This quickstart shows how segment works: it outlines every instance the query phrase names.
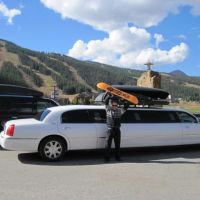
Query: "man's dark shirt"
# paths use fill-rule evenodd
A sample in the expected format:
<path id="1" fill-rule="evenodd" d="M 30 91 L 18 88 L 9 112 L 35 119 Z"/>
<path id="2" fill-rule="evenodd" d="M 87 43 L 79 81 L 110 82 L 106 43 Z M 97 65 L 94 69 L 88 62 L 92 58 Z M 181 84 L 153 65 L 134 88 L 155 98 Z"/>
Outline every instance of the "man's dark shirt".
<path id="1" fill-rule="evenodd" d="M 123 108 L 118 108 L 114 109 L 116 110 L 112 109 L 112 106 L 108 104 L 107 106 L 106 104 L 106 108 L 107 122 L 107 127 L 110 128 L 120 128 L 121 124 L 121 118 L 124 113 L 126 110 Z"/>
<path id="2" fill-rule="evenodd" d="M 104 101 L 106 106 L 106 110 L 107 120 L 106 119 L 108 129 L 116 128 L 120 128 L 121 124 L 121 118 L 123 114 L 124 114 L 128 107 L 129 106 L 119 107 L 118 107 L 115 109 L 112 108 L 112 104 L 111 101 L 112 101 L 108 96 Z"/>

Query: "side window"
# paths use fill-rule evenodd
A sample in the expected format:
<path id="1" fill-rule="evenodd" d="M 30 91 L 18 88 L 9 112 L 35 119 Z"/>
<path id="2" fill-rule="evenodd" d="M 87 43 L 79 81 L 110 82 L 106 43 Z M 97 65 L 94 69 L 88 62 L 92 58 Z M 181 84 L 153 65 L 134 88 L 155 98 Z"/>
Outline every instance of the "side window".
<path id="1" fill-rule="evenodd" d="M 173 110 L 172 112 L 168 112 L 171 122 L 178 123 L 179 121 L 179 120 L 175 112 Z"/>
<path id="2" fill-rule="evenodd" d="M 61 123 L 91 123 L 92 121 L 90 117 L 89 118 L 88 110 L 72 110 L 74 111 L 69 111 L 62 114 L 61 119 Z"/>
<path id="3" fill-rule="evenodd" d="M 141 118 L 141 122 L 144 123 L 177 123 L 178 121 L 175 114 L 173 112 L 167 111 L 154 111 L 150 110 L 148 111 L 139 111 L 138 114 L 139 114 Z"/>
<path id="4" fill-rule="evenodd" d="M 194 113 L 195 117 L 197 117 L 200 122 L 200 114 L 195 114 Z"/>
<path id="5" fill-rule="evenodd" d="M 138 112 L 138 111 L 131 110 L 127 110 L 122 117 L 122 123 L 141 123 L 141 118 Z"/>
<path id="6" fill-rule="evenodd" d="M 1 99 L 0 100 L 0 111 L 1 115 L 7 113 L 8 102 L 7 99 L 3 98 Z"/>
<path id="7" fill-rule="evenodd" d="M 38 100 L 37 103 L 37 113 L 39 113 L 43 111 L 47 108 L 54 107 L 55 105 L 55 103 L 50 101 L 40 100 Z"/>
<path id="8" fill-rule="evenodd" d="M 43 121 L 51 111 L 47 109 L 42 112 L 38 113 L 35 117 L 35 119 L 40 120 L 38 121 Z"/>
<path id="9" fill-rule="evenodd" d="M 106 111 L 104 110 L 100 110 L 96 109 L 98 110 L 89 110 L 89 113 L 93 121 L 93 122 L 98 123 L 105 123 L 106 121 Z"/>
<path id="10" fill-rule="evenodd" d="M 8 105 L 7 109 L 8 108 L 7 112 L 9 113 L 16 114 L 33 114 L 33 110 L 34 104 L 33 99 L 14 99 L 13 97 L 12 101 L 10 101 L 9 100 Z"/>
<path id="11" fill-rule="evenodd" d="M 196 118 L 189 114 L 185 112 L 177 112 L 177 114 L 179 118 L 181 123 L 198 123 L 196 119 Z"/>

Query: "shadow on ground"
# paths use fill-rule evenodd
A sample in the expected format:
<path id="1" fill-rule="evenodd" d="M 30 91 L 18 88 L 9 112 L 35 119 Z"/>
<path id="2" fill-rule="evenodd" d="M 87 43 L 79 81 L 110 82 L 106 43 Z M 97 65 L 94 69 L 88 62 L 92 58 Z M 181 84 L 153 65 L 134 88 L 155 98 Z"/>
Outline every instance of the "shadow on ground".
<path id="1" fill-rule="evenodd" d="M 200 149 L 200 145 L 193 146 L 172 147 L 152 148 L 141 148 L 123 149 L 121 155 L 122 153 L 122 159 L 121 163 L 151 163 L 174 164 L 200 164 Z M 38 153 L 20 153 L 18 156 L 19 161 L 24 164 L 39 165 L 62 166 L 90 165 L 94 165 L 105 164 L 103 159 L 104 151 L 102 150 L 97 150 L 93 151 L 73 151 L 67 153 L 63 160 L 56 162 L 47 162 L 43 161 Z M 114 160 L 113 156 L 109 163 L 113 164 L 114 163 L 119 163 Z M 198 158 L 199 160 L 194 160 Z"/>

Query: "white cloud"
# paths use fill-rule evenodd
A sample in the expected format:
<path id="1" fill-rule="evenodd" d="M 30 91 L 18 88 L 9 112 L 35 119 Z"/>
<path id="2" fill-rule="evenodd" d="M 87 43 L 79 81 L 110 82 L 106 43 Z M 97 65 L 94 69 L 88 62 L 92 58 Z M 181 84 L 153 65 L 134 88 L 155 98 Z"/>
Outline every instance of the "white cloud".
<path id="1" fill-rule="evenodd" d="M 156 41 L 156 48 L 159 48 L 159 44 L 164 41 L 164 39 L 163 35 L 159 34 L 155 33 L 157 34 L 154 34 L 154 38 Z"/>
<path id="2" fill-rule="evenodd" d="M 177 45 L 171 48 L 169 51 L 158 49 L 155 50 L 151 48 L 145 49 L 142 51 L 140 53 L 136 58 L 136 64 L 142 64 L 147 62 L 150 61 L 154 63 L 159 65 L 166 64 L 175 64 L 175 63 L 183 61 L 186 57 L 188 53 L 188 48 L 186 44 L 184 43 L 179 44 L 181 45 Z"/>
<path id="3" fill-rule="evenodd" d="M 87 43 L 81 40 L 78 40 L 69 51 L 68 55 L 81 59 L 87 60 L 91 60 L 119 66 L 134 67 L 142 66 L 145 62 L 150 61 L 160 65 L 165 64 L 174 64 L 183 61 L 186 57 L 188 53 L 188 46 L 184 43 L 178 44 L 169 50 L 160 49 L 159 44 L 165 40 L 162 34 L 157 33 L 152 36 L 145 28 L 157 25 L 171 13 L 174 14 L 178 14 L 181 6 L 190 5 L 192 9 L 192 14 L 200 15 L 200 0 L 170 0 L 166 1 L 156 0 L 91 0 L 84 1 L 80 0 L 40 0 L 47 8 L 51 9 L 62 16 L 63 19 L 69 18 L 91 26 L 96 29 L 104 31 L 108 33 L 108 37 L 101 40 L 92 40 Z M 157 48 L 152 48 L 151 42 L 153 37 L 156 44 L 152 45 Z M 134 24 L 130 28 L 128 24 Z"/>
<path id="4" fill-rule="evenodd" d="M 139 66 L 143 66 L 146 62 L 150 61 L 156 64 L 160 65 L 169 64 L 174 64 L 183 61 L 186 57 L 188 53 L 188 48 L 186 44 L 182 43 L 179 45 L 173 47 L 169 50 L 153 49 L 150 44 L 151 36 L 145 29 L 140 29 L 133 27 L 129 28 L 125 28 L 117 30 L 112 31 L 109 35 L 109 37 L 102 40 L 93 40 L 87 43 L 80 40 L 75 43 L 73 47 L 69 50 L 68 55 L 74 57 L 81 59 L 90 60 L 115 65 L 127 67 L 138 68 Z M 165 39 L 159 34 L 155 34 L 154 37 L 157 38 L 156 43 L 160 42 Z"/>
<path id="5" fill-rule="evenodd" d="M 2 2 L 0 2 L 0 14 L 1 14 L 8 19 L 8 23 L 11 24 L 12 24 L 13 20 L 14 17 L 21 14 L 21 11 L 19 9 L 15 9 L 14 7 L 14 9 L 10 9 Z"/>
<path id="6" fill-rule="evenodd" d="M 133 27 L 129 28 L 128 27 L 124 27 L 124 28 L 116 30 L 114 30 L 109 33 L 109 37 L 102 40 L 92 40 L 89 42 L 87 44 L 80 40 L 75 43 L 73 47 L 69 52 L 69 55 L 77 57 L 79 55 L 83 55 L 84 57 L 88 57 L 89 59 L 93 54 L 95 58 L 97 56 L 100 54 L 109 53 L 113 52 L 115 54 L 120 54 L 124 53 L 128 51 L 138 51 L 149 46 L 148 45 L 151 36 L 145 29 L 141 29 Z"/>
<path id="7" fill-rule="evenodd" d="M 81 0 L 40 0 L 47 8 L 51 9 L 60 14 L 61 14 L 62 18 L 70 18 L 92 26 L 95 28 L 106 31 L 110 31 L 125 26 L 129 23 L 142 27 L 148 27 L 156 25 L 159 23 L 171 13 L 177 14 L 179 11 L 179 7 L 184 5 L 188 5 L 192 6 L 192 13 L 196 15 L 200 13 L 200 0 L 170 0 L 166 1 L 156 0 L 111 0 L 89 0 L 85 1 Z"/>

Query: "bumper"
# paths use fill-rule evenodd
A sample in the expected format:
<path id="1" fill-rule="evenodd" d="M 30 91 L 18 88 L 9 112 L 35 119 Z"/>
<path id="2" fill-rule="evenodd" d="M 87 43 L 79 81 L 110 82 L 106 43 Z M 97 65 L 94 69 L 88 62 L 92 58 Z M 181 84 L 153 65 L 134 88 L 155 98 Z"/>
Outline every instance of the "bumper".
<path id="1" fill-rule="evenodd" d="M 30 139 L 24 138 L 12 138 L 4 136 L 1 132 L 0 139 L 0 144 L 4 149 L 20 151 L 27 151 L 36 152 L 38 151 L 39 139 L 35 139 L 31 138 Z"/>

